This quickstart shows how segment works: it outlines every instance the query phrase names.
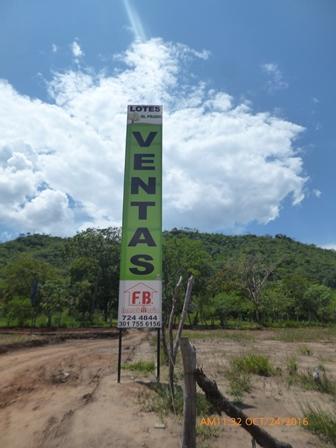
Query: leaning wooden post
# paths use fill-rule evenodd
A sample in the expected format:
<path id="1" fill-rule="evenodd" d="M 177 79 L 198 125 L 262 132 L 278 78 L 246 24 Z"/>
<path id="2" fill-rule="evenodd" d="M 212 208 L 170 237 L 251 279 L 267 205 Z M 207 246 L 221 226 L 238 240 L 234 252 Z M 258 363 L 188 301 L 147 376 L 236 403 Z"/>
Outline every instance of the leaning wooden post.
<path id="1" fill-rule="evenodd" d="M 187 338 L 184 337 L 180 339 L 180 344 L 182 356 L 184 373 L 184 414 L 183 431 L 182 448 L 196 448 L 196 383 L 194 375 L 196 367 L 196 351 Z"/>

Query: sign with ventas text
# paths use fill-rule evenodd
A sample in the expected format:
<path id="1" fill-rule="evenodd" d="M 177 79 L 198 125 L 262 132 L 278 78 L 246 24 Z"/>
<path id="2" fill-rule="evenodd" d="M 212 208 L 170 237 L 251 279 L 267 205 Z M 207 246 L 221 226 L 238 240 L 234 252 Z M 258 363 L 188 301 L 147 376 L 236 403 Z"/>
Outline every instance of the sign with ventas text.
<path id="1" fill-rule="evenodd" d="M 118 328 L 161 328 L 162 293 L 162 282 L 161 278 L 162 266 L 162 120 L 162 106 L 150 105 L 128 105 L 125 168 L 123 210 L 119 296 L 118 319 Z"/>

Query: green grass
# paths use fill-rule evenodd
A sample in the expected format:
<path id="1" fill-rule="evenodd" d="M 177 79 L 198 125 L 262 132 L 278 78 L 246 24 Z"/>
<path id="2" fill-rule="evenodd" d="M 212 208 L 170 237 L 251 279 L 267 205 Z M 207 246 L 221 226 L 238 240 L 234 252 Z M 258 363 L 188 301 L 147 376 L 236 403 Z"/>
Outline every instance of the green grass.
<path id="1" fill-rule="evenodd" d="M 148 361 L 138 361 L 136 362 L 122 365 L 122 368 L 128 370 L 135 371 L 147 374 L 154 371 L 155 367 L 155 366 L 154 362 Z"/>
<path id="2" fill-rule="evenodd" d="M 274 375 L 276 371 L 270 362 L 268 357 L 258 354 L 250 353 L 231 359 L 229 368 L 225 372 L 225 376 L 229 383 L 229 392 L 237 402 L 242 401 L 244 394 L 249 393 L 252 389 L 252 375 L 269 376 Z"/>
<path id="3" fill-rule="evenodd" d="M 275 374 L 275 370 L 273 366 L 272 366 L 268 357 L 260 354 L 251 353 L 237 357 L 232 360 L 232 365 L 238 370 L 247 374 L 253 374 L 261 376 L 267 376 L 265 377 L 271 376 Z"/>
<path id="4" fill-rule="evenodd" d="M 211 440 L 212 440 L 219 437 L 222 429 L 218 426 L 198 425 L 196 427 L 197 446 L 199 446 L 199 448 L 211 448 Z"/>
<path id="5" fill-rule="evenodd" d="M 323 411 L 318 408 L 313 408 L 310 406 L 308 406 L 302 409 L 305 416 L 308 420 L 308 425 L 303 427 L 308 430 L 315 434 L 324 441 L 332 444 L 332 446 L 336 447 L 336 419 L 331 413 Z"/>

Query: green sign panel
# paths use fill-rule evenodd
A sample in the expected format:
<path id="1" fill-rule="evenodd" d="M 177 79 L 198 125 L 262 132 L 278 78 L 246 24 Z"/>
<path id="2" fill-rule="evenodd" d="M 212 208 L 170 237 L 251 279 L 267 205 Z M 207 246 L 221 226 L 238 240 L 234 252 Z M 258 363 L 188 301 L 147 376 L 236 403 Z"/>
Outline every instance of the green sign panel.
<path id="1" fill-rule="evenodd" d="M 161 274 L 162 268 L 162 122 L 162 106 L 152 106 L 137 105 L 128 107 L 124 188 L 123 217 L 119 297 L 118 328 L 137 327 L 161 327 L 161 310 L 162 288 Z"/>

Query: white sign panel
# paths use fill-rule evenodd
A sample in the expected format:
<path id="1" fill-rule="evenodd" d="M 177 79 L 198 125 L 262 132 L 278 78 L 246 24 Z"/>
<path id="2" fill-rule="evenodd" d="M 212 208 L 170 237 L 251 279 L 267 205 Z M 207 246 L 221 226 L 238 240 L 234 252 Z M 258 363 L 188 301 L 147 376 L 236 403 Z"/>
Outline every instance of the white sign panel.
<path id="1" fill-rule="evenodd" d="M 147 281 L 141 281 L 128 280 L 124 281 L 120 281 L 119 299 L 118 328 L 161 328 L 161 304 L 162 284 L 161 280 Z"/>

